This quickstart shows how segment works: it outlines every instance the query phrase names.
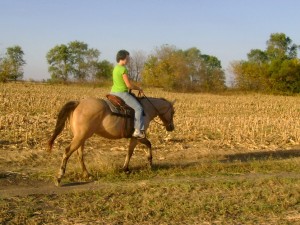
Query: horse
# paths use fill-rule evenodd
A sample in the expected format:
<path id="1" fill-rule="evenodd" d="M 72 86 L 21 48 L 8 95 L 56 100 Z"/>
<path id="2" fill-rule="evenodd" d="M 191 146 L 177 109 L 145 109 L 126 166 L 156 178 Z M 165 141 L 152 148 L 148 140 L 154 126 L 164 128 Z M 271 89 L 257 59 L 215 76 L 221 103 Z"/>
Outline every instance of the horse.
<path id="1" fill-rule="evenodd" d="M 57 137 L 63 130 L 67 121 L 69 122 L 73 137 L 69 145 L 65 149 L 58 175 L 54 181 L 56 186 L 60 186 L 61 181 L 65 173 L 68 160 L 72 153 L 77 150 L 78 156 L 82 171 L 82 176 L 85 178 L 92 178 L 87 169 L 84 162 L 83 155 L 85 141 L 94 134 L 110 139 L 119 139 L 124 138 L 124 117 L 117 116 L 113 114 L 108 104 L 104 99 L 96 98 L 87 98 L 79 101 L 70 101 L 66 103 L 59 112 L 55 128 L 51 137 L 48 142 L 49 152 L 52 149 L 54 142 Z M 145 97 L 139 99 L 144 111 L 144 117 L 145 133 L 151 121 L 158 116 L 167 131 L 173 131 L 174 129 L 173 117 L 175 112 L 173 106 L 175 101 L 171 102 L 163 98 Z M 147 138 L 139 139 L 130 136 L 129 146 L 123 167 L 124 172 L 129 172 L 129 162 L 134 150 L 138 143 L 141 143 L 147 146 L 148 150 L 147 154 L 148 164 L 151 169 L 152 163 L 152 154 L 151 143 Z"/>

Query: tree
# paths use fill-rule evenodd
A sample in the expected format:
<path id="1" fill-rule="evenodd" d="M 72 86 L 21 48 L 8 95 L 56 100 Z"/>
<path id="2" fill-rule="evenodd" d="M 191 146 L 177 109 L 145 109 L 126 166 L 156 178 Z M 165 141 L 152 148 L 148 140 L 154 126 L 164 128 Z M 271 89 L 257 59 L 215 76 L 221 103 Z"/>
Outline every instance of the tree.
<path id="1" fill-rule="evenodd" d="M 99 61 L 100 51 L 96 49 L 91 48 L 93 49 L 88 49 L 85 54 L 85 58 L 83 62 L 82 61 L 83 67 L 84 69 L 85 67 L 84 73 L 81 73 L 82 77 L 81 76 L 81 80 L 87 80 L 91 78 L 94 78 L 99 69 L 102 69 L 98 66 L 102 63 Z"/>
<path id="2" fill-rule="evenodd" d="M 8 80 L 15 80 L 22 79 L 23 77 L 23 67 L 26 63 L 24 59 L 23 60 L 24 53 L 21 47 L 19 46 L 16 46 L 12 47 L 8 47 L 5 55 L 0 61 L 0 80 L 1 82 L 5 82 Z"/>
<path id="3" fill-rule="evenodd" d="M 91 50 L 86 43 L 77 41 L 73 41 L 64 46 L 64 44 L 56 46 L 49 51 L 46 56 L 49 65 L 48 70 L 50 73 L 53 80 L 66 82 L 68 80 L 72 78 L 79 81 L 84 81 L 95 77 L 98 72 L 99 66 L 99 58 L 100 54 L 99 50 L 91 48 Z"/>
<path id="4" fill-rule="evenodd" d="M 68 46 L 70 54 L 70 58 L 72 66 L 72 73 L 74 78 L 81 81 L 87 80 L 89 77 L 89 68 L 97 62 L 100 55 L 99 51 L 95 49 L 89 49 L 87 44 L 83 42 L 75 41 L 68 43 Z"/>
<path id="5" fill-rule="evenodd" d="M 110 79 L 112 76 L 113 68 L 113 64 L 106 60 L 103 60 L 103 61 L 95 63 L 94 68 L 95 68 L 95 72 L 94 73 L 93 78 L 97 80 L 103 80 Z"/>
<path id="6" fill-rule="evenodd" d="M 221 62 L 217 57 L 208 55 L 201 55 L 202 61 L 203 59 L 202 63 L 201 78 L 202 78 L 200 83 L 203 89 L 207 91 L 215 91 L 224 90 L 225 86 L 225 75 L 223 70 L 222 69 Z"/>
<path id="7" fill-rule="evenodd" d="M 247 90 L 253 90 L 277 92 L 284 92 L 293 93 L 300 92 L 300 90 L 297 86 L 300 80 L 299 73 L 299 60 L 297 57 L 297 53 L 299 46 L 293 43 L 291 39 L 282 33 L 271 34 L 267 43 L 267 47 L 265 51 L 254 49 L 248 53 L 248 61 L 242 61 L 232 64 L 232 69 L 236 78 L 236 87 Z"/>
<path id="8" fill-rule="evenodd" d="M 62 45 L 58 45 L 53 48 L 48 52 L 46 56 L 48 64 L 49 64 L 48 70 L 50 74 L 53 81 L 61 81 L 66 82 L 71 74 L 72 74 L 72 70 L 71 69 L 72 65 L 69 50 L 67 46 L 63 44 Z"/>
<path id="9" fill-rule="evenodd" d="M 146 62 L 142 75 L 144 84 L 163 87 L 168 90 L 184 88 L 187 82 L 189 82 L 188 71 L 188 67 L 184 55 L 181 51 L 177 50 L 175 46 L 164 45 L 156 49 L 156 54 L 150 56 Z"/>
<path id="10" fill-rule="evenodd" d="M 5 82 L 9 80 L 11 68 L 11 65 L 7 59 L 1 59 L 0 64 L 0 82 Z"/>
<path id="11" fill-rule="evenodd" d="M 160 82 L 159 75 L 156 71 L 156 70 L 158 63 L 158 59 L 156 56 L 152 55 L 150 56 L 149 56 L 144 65 L 144 69 L 142 72 L 142 77 L 143 83 L 150 86 L 159 87 L 161 86 Z"/>
<path id="12" fill-rule="evenodd" d="M 247 54 L 248 60 L 250 62 L 261 64 L 266 63 L 268 60 L 268 56 L 266 52 L 259 49 L 253 49 L 250 51 L 251 52 Z"/>
<path id="13" fill-rule="evenodd" d="M 133 51 L 130 55 L 130 62 L 128 66 L 129 70 L 129 75 L 132 80 L 137 81 L 141 78 L 141 74 L 146 60 L 147 59 L 146 54 L 142 51 Z"/>
<path id="14" fill-rule="evenodd" d="M 210 91 L 223 90 L 225 87 L 225 75 L 222 69 L 221 62 L 217 58 L 217 57 L 205 54 L 201 54 L 200 50 L 196 48 L 191 48 L 184 51 L 184 53 L 187 59 L 189 70 L 189 75 L 192 83 L 192 87 L 199 90 L 206 91 Z"/>
<path id="15" fill-rule="evenodd" d="M 192 83 L 193 84 L 199 84 L 200 80 L 200 73 L 202 65 L 201 51 L 198 49 L 194 47 L 186 50 L 183 52 L 187 61 L 187 65 L 189 69 L 189 74 L 190 80 Z"/>
<path id="16" fill-rule="evenodd" d="M 270 81 L 270 85 L 273 91 L 284 93 L 299 93 L 300 91 L 300 60 L 298 59 L 291 59 L 289 60 L 285 60 L 281 62 L 279 61 L 273 61 L 270 67 L 270 74 L 271 74 L 269 79 Z"/>
<path id="17" fill-rule="evenodd" d="M 292 43 L 292 40 L 283 33 L 274 33 L 270 35 L 270 39 L 267 42 L 267 46 L 266 53 L 271 61 L 280 59 L 280 60 L 296 58 L 297 56 L 297 49 L 300 47 L 295 44 Z"/>
<path id="18" fill-rule="evenodd" d="M 146 62 L 143 72 L 143 82 L 149 85 L 160 86 L 164 87 L 166 89 L 180 90 L 182 91 L 201 90 L 210 91 L 225 89 L 225 76 L 221 66 L 221 62 L 216 57 L 207 55 L 202 55 L 200 50 L 196 48 L 192 48 L 185 50 L 180 50 L 173 46 L 164 45 L 160 48 L 156 49 L 156 54 L 151 55 Z"/>
<path id="19" fill-rule="evenodd" d="M 243 90 L 264 91 L 269 90 L 269 86 L 268 81 L 266 78 L 266 74 L 268 74 L 268 68 L 267 64 L 262 64 L 251 61 L 236 61 L 238 62 L 234 62 L 230 65 L 232 70 L 235 75 L 235 87 L 236 87 Z"/>

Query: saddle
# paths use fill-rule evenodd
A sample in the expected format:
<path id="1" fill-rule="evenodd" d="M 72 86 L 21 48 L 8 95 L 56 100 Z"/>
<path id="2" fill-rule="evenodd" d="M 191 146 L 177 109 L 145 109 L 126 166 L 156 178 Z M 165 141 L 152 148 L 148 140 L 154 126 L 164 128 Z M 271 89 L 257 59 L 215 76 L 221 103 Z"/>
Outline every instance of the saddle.
<path id="1" fill-rule="evenodd" d="M 127 105 L 124 100 L 119 97 L 115 95 L 109 94 L 107 94 L 105 100 L 111 111 L 113 115 L 120 117 L 124 117 L 123 121 L 122 137 L 127 138 L 131 137 L 133 133 L 134 129 L 134 116 L 135 112 L 134 109 Z"/>
<path id="2" fill-rule="evenodd" d="M 107 100 L 106 101 L 108 104 L 113 114 L 123 117 L 127 117 L 131 118 L 132 116 L 134 119 L 134 109 L 133 109 L 125 103 L 125 101 L 119 97 L 115 95 L 109 94 L 106 95 Z"/>

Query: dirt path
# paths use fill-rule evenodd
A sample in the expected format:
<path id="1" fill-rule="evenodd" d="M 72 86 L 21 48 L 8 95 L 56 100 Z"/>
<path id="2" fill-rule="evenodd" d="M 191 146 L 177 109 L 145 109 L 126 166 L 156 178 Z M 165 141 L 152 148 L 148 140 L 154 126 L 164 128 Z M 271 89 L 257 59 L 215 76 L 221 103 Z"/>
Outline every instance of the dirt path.
<path id="1" fill-rule="evenodd" d="M 231 176 L 222 176 L 200 177 L 187 177 L 165 178 L 157 177 L 149 180 L 145 180 L 133 182 L 132 181 L 128 182 L 124 181 L 120 182 L 104 182 L 99 180 L 86 182 L 81 182 L 63 183 L 61 187 L 56 187 L 53 182 L 46 182 L 35 180 L 31 180 L 23 174 L 11 172 L 0 173 L 0 197 L 4 198 L 8 198 L 16 196 L 23 196 L 36 195 L 41 194 L 46 195 L 57 194 L 55 195 L 70 193 L 70 192 L 91 191 L 96 191 L 102 189 L 109 189 L 113 187 L 115 188 L 119 186 L 145 186 L 151 184 L 160 184 L 190 182 L 206 182 L 216 180 L 233 181 L 252 180 L 256 180 L 276 178 L 289 178 L 300 179 L 300 174 L 296 173 L 291 173 L 283 172 L 285 173 L 262 174 L 244 174 L 246 175 L 239 174 Z"/>
<path id="2" fill-rule="evenodd" d="M 0 196 L 4 198 L 7 198 L 17 196 L 22 196 L 35 195 L 42 194 L 46 195 L 57 194 L 64 194 L 69 193 L 75 191 L 91 191 L 96 190 L 100 188 L 109 188 L 109 184 L 104 184 L 93 182 L 85 182 L 71 183 L 60 187 L 56 187 L 53 183 L 49 182 L 41 182 L 35 181 L 37 182 L 32 183 L 29 185 L 25 186 L 11 185 L 3 187 L 0 190 Z"/>
<path id="3" fill-rule="evenodd" d="M 7 171 L 9 172 L 4 172 L 0 173 L 0 197 L 6 198 L 16 196 L 25 196 L 37 194 L 43 194 L 47 195 L 54 194 L 63 194 L 74 191 L 84 191 L 95 190 L 98 188 L 107 188 L 107 184 L 102 184 L 99 182 L 77 182 L 64 184 L 60 187 L 54 186 L 54 182 L 48 181 L 43 181 L 31 179 L 25 174 Z"/>
<path id="4" fill-rule="evenodd" d="M 61 187 L 56 187 L 50 177 L 43 179 L 35 179 L 36 175 L 31 174 L 39 174 L 46 169 L 43 166 L 48 164 L 47 171 L 56 169 L 58 158 L 60 161 L 61 155 L 59 151 L 55 152 L 51 155 L 40 152 L 37 153 L 32 150 L 32 154 L 18 154 L 13 151 L 2 151 L 5 160 L 10 162 L 2 162 L 0 169 L 0 198 L 7 198 L 17 196 L 25 196 L 39 194 L 51 195 L 52 194 L 64 194 L 72 192 L 85 191 L 93 191 L 103 189 L 116 188 L 119 186 L 142 185 L 151 185 L 168 183 L 173 182 L 173 183 L 206 182 L 217 180 L 231 181 L 248 179 L 258 181 L 262 179 L 281 178 L 289 178 L 300 179 L 300 174 L 295 172 L 263 173 L 253 173 L 224 175 L 220 174 L 216 175 L 206 175 L 202 177 L 175 176 L 171 177 L 166 176 L 162 177 L 157 176 L 153 178 L 142 181 L 138 181 L 126 180 L 109 182 L 99 179 L 92 182 L 79 182 L 69 183 L 63 182 Z M 236 161 L 246 163 L 252 159 L 261 160 L 266 160 L 270 158 L 283 160 L 292 158 L 298 162 L 298 158 L 300 154 L 298 145 L 296 149 L 272 151 L 250 152 L 241 153 L 229 152 L 220 155 L 207 152 L 200 154 L 198 148 L 193 149 L 176 151 L 158 150 L 154 151 L 154 157 L 162 169 L 166 164 L 168 168 L 173 166 L 176 167 L 180 166 L 187 167 L 192 166 L 200 163 L 204 165 L 210 163 L 211 159 L 217 160 L 224 164 Z M 114 163 L 119 166 L 122 165 L 124 156 L 120 156 L 123 150 L 115 150 L 108 149 L 103 153 L 102 151 L 90 150 L 86 158 L 87 164 L 91 167 L 101 166 L 103 167 L 114 168 Z M 136 163 L 137 168 L 145 161 L 144 153 L 142 149 L 137 149 L 132 161 L 132 169 Z M 73 157 L 69 162 L 70 166 L 77 165 L 77 158 Z M 7 153 L 14 154 L 8 158 Z M 28 165 L 32 166 L 31 170 L 28 170 Z M 52 167 L 49 169 L 49 165 L 56 165 Z M 14 171 L 8 171 L 10 167 Z M 27 171 L 25 173 L 15 171 Z M 68 168 L 71 171 L 75 168 Z M 21 156 L 26 158 L 21 160 Z M 19 162 L 23 163 L 20 167 Z"/>

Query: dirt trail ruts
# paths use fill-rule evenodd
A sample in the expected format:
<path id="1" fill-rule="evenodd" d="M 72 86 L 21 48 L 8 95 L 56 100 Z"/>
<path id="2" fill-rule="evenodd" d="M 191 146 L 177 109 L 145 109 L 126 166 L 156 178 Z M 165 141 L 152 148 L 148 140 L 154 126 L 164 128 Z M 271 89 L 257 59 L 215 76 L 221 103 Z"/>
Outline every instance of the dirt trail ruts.
<path id="1" fill-rule="evenodd" d="M 7 198 L 17 196 L 25 196 L 43 194 L 43 195 L 60 194 L 66 194 L 71 192 L 86 191 L 91 191 L 96 190 L 100 188 L 109 188 L 109 186 L 110 185 L 97 182 L 80 182 L 67 184 L 63 186 L 59 187 L 56 187 L 53 182 L 34 182 L 36 183 L 26 186 L 10 185 L 0 189 L 0 197 L 5 198 Z"/>
<path id="2" fill-rule="evenodd" d="M 100 180 L 83 182 L 79 182 L 63 183 L 61 187 L 56 187 L 53 182 L 49 181 L 45 182 L 44 181 L 30 180 L 17 174 L 9 173 L 5 176 L 1 173 L 0 180 L 0 198 L 8 198 L 16 196 L 21 196 L 37 195 L 41 194 L 46 195 L 56 194 L 57 195 L 61 194 L 65 194 L 73 192 L 88 191 L 96 191 L 102 189 L 109 189 L 114 188 L 134 185 L 135 186 L 143 186 L 160 184 L 181 183 L 185 182 L 188 183 L 203 182 L 207 182 L 216 180 L 221 181 L 255 180 L 267 179 L 276 178 L 289 178 L 300 179 L 300 174 L 295 173 L 283 172 L 285 173 L 263 174 L 239 174 L 227 176 L 220 176 L 198 177 L 180 177 L 172 178 L 158 177 L 148 180 L 131 181 L 111 182 L 104 182 Z"/>

